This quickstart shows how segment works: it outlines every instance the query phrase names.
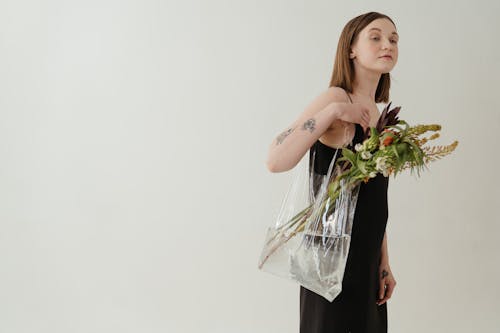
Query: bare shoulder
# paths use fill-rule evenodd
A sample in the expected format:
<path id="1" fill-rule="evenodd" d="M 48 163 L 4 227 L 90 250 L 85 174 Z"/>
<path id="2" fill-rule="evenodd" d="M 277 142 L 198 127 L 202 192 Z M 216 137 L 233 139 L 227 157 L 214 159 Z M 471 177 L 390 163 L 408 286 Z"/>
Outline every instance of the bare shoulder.
<path id="1" fill-rule="evenodd" d="M 328 89 L 325 93 L 325 98 L 329 99 L 327 104 L 332 103 L 350 103 L 349 99 L 348 94 L 343 88 L 335 86 L 333 86 L 328 88 Z M 332 129 L 335 125 L 337 125 L 340 123 L 337 121 L 333 123 L 332 123 L 328 130 Z"/>
<path id="2" fill-rule="evenodd" d="M 349 101 L 347 92 L 343 89 L 343 88 L 335 86 L 331 86 L 333 87 L 329 87 L 326 91 L 326 95 L 332 99 L 332 102 L 347 102 Z"/>
<path id="3" fill-rule="evenodd" d="M 315 101 L 323 105 L 326 105 L 335 102 L 340 103 L 349 102 L 347 93 L 343 88 L 335 86 L 332 86 L 327 89 L 318 96 Z"/>
<path id="4" fill-rule="evenodd" d="M 333 86 L 323 91 L 311 101 L 304 112 L 303 117 L 311 117 L 325 107 L 331 103 L 344 103 L 348 102 L 348 97 L 346 91 L 340 87 Z"/>
<path id="5" fill-rule="evenodd" d="M 325 132 L 320 136 L 318 140 L 324 144 L 333 148 L 339 148 L 344 147 L 347 143 L 352 142 L 355 132 L 355 125 L 352 123 L 347 123 L 341 120 L 337 120 L 332 122 Z M 327 90 L 326 94 L 330 101 L 329 103 L 335 102 L 340 103 L 351 103 L 347 93 L 343 88 L 339 87 L 332 86 Z"/>
<path id="6" fill-rule="evenodd" d="M 323 91 L 314 98 L 307 106 L 296 120 L 291 124 L 290 128 L 294 128 L 307 121 L 311 120 L 317 113 L 326 108 L 329 104 L 334 103 L 348 103 L 348 98 L 347 94 L 344 89 L 340 88 L 341 87 L 332 86 Z M 335 122 L 329 125 L 328 129 L 335 125 Z"/>

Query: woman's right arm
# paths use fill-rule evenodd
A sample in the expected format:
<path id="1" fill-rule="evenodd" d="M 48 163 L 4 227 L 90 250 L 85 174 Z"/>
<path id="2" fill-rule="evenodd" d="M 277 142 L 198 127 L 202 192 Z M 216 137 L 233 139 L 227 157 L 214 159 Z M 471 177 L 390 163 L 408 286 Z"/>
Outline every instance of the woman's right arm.
<path id="1" fill-rule="evenodd" d="M 266 163 L 268 170 L 274 173 L 287 171 L 293 168 L 301 159 L 313 144 L 329 128 L 340 130 L 342 126 L 343 113 L 346 109 L 346 104 L 347 97 L 346 93 L 342 88 L 336 87 L 331 87 L 318 96 L 292 124 L 284 131 L 275 138 L 269 147 L 267 160 Z"/>

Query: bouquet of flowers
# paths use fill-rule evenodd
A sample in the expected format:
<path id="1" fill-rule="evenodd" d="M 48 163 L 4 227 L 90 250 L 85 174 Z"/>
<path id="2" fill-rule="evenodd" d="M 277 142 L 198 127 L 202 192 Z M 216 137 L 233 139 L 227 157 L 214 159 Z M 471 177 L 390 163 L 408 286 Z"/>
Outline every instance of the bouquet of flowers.
<path id="1" fill-rule="evenodd" d="M 397 174 L 407 169 L 418 174 L 431 162 L 450 154 L 458 144 L 458 140 L 446 146 L 425 146 L 426 143 L 439 137 L 440 125 L 434 124 L 410 126 L 407 122 L 396 117 L 402 107 L 396 107 L 389 111 L 391 102 L 382 111 L 376 127 L 369 127 L 365 132 L 362 143 L 355 144 L 354 149 L 341 148 L 343 157 L 336 159 L 337 151 L 331 162 L 326 175 L 314 175 L 314 156 L 310 156 L 310 172 L 309 185 L 310 199 L 307 206 L 291 217 L 279 218 L 275 226 L 269 228 L 257 268 L 296 281 L 331 301 L 340 293 L 342 280 L 348 253 L 353 220 L 360 184 L 382 173 L 384 177 Z M 436 132 L 426 138 L 422 136 L 428 132 Z"/>

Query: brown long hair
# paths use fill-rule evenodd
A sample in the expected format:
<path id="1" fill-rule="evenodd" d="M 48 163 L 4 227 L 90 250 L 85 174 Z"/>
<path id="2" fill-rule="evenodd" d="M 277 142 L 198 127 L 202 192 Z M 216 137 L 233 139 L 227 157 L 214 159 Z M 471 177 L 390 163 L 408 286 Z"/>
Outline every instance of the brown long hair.
<path id="1" fill-rule="evenodd" d="M 354 70 L 354 65 L 353 61 L 349 56 L 351 46 L 357 37 L 360 31 L 363 29 L 375 19 L 384 18 L 388 19 L 395 25 L 392 19 L 386 15 L 378 12 L 368 12 L 351 19 L 345 26 L 339 38 L 334 65 L 333 72 L 329 87 L 335 86 L 340 87 L 351 93 L 353 92 Z M 389 93 L 391 81 L 390 77 L 390 73 L 383 73 L 378 83 L 375 95 L 375 102 L 378 103 L 382 102 L 387 103 L 389 100 Z"/>

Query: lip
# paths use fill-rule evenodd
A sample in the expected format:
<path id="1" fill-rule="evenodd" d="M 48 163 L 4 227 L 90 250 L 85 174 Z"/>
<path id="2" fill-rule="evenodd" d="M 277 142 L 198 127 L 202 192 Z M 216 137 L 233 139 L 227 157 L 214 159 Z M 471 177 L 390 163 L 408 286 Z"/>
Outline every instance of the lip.
<path id="1" fill-rule="evenodd" d="M 392 56 L 388 55 L 386 55 L 379 58 L 389 59 L 392 60 Z"/>

